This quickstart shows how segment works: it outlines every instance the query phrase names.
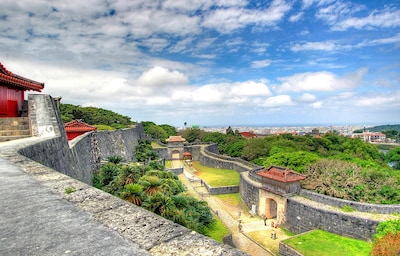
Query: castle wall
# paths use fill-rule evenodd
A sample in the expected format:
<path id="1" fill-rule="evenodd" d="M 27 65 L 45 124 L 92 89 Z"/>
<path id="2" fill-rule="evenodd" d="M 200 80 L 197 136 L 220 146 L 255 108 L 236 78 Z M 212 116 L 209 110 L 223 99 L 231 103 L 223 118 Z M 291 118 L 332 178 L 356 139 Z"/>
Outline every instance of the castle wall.
<path id="1" fill-rule="evenodd" d="M 251 209 L 252 205 L 259 205 L 259 193 L 260 187 L 257 186 L 253 183 L 245 176 L 249 175 L 245 172 L 240 174 L 240 186 L 239 190 L 242 201 Z"/>
<path id="2" fill-rule="evenodd" d="M 175 254 L 198 255 L 202 254 L 213 255 L 245 255 L 244 253 L 227 245 L 222 244 L 163 218 L 150 212 L 90 186 L 92 172 L 103 158 L 113 155 L 120 155 L 129 160 L 134 160 L 135 145 L 143 132 L 141 126 L 116 132 L 93 132 L 79 136 L 72 143 L 70 148 L 63 127 L 58 109 L 54 105 L 53 99 L 47 95 L 29 95 L 30 104 L 31 123 L 34 137 L 14 141 L 10 147 L 6 146 L 0 147 L 0 155 L 31 175 L 33 179 L 38 179 L 44 186 L 48 186 L 65 199 L 65 203 L 74 205 L 77 212 L 85 212 L 102 225 L 118 233 L 125 239 L 135 242 L 153 255 L 171 255 Z M 70 194 L 65 193 L 66 187 L 74 187 L 78 190 Z M 80 238 L 84 244 L 85 237 Z"/>
<path id="3" fill-rule="evenodd" d="M 378 220 L 368 219 L 350 213 L 334 211 L 327 208 L 317 207 L 311 204 L 304 204 L 303 201 L 296 197 L 292 197 L 287 199 L 286 220 L 283 227 L 297 234 L 305 232 L 314 229 L 320 229 L 337 234 L 364 240 L 370 240 L 375 233 L 379 222 Z"/>
<path id="4" fill-rule="evenodd" d="M 218 152 L 218 148 L 216 144 L 212 144 L 208 146 L 207 146 L 204 151 L 200 154 L 199 161 L 202 165 L 209 166 L 215 168 L 217 168 L 235 170 L 239 172 L 245 172 L 251 170 L 255 165 L 252 164 L 239 158 L 234 158 L 227 156 L 219 155 Z"/>
<path id="5" fill-rule="evenodd" d="M 312 199 L 312 200 L 323 204 L 330 205 L 335 207 L 340 208 L 344 206 L 348 206 L 352 207 L 355 211 L 365 212 L 385 214 L 400 213 L 400 205 L 390 205 L 372 204 L 345 200 L 324 195 L 320 194 L 310 191 L 302 189 L 299 195 Z"/>

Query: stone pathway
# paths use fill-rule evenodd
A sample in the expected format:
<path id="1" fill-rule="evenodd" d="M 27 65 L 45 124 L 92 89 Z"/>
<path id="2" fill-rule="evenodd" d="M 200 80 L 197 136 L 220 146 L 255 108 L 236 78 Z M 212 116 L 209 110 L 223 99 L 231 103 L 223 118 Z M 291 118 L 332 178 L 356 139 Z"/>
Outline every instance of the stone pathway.
<path id="1" fill-rule="evenodd" d="M 204 186 L 201 186 L 200 178 L 192 174 L 188 171 L 186 166 L 184 166 L 184 173 L 181 180 L 195 197 L 199 198 L 207 202 L 209 206 L 214 212 L 218 211 L 218 216 L 224 223 L 232 233 L 233 241 L 237 248 L 250 255 L 257 256 L 274 255 L 273 253 L 259 245 L 247 236 L 246 233 L 263 230 L 265 232 L 265 236 L 269 236 L 271 231 L 270 220 L 268 221 L 268 225 L 264 226 L 263 220 L 258 217 L 251 218 L 243 213 L 241 217 L 242 221 L 242 232 L 239 231 L 238 212 L 231 212 L 218 202 L 213 196 L 209 196 L 208 192 Z M 180 161 L 173 161 L 173 167 L 182 167 L 182 162 Z"/>

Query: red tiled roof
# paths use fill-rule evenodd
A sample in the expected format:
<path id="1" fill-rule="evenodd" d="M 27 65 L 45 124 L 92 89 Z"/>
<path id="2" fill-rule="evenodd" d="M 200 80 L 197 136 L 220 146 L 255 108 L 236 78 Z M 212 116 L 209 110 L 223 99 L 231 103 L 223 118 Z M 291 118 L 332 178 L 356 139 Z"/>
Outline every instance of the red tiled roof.
<path id="1" fill-rule="evenodd" d="M 170 136 L 167 140 L 166 138 L 166 142 L 185 142 L 186 140 L 180 136 Z"/>
<path id="2" fill-rule="evenodd" d="M 271 166 L 267 169 L 264 169 L 260 171 L 259 170 L 256 174 L 262 177 L 282 182 L 293 182 L 303 180 L 307 177 L 304 175 L 299 174 L 292 170 L 286 168 L 275 166 Z"/>
<path id="3" fill-rule="evenodd" d="M 77 120 L 74 120 L 64 124 L 65 130 L 67 132 L 84 132 L 96 130 L 97 128 L 81 121 Z"/>
<path id="4" fill-rule="evenodd" d="M 183 153 L 183 156 L 191 156 L 191 153 L 186 151 Z"/>
<path id="5" fill-rule="evenodd" d="M 40 92 L 44 87 L 44 83 L 40 83 L 21 76 L 13 74 L 13 73 L 9 71 L 0 63 L 0 82 L 23 89 L 28 90 L 32 90 Z"/>
<path id="6" fill-rule="evenodd" d="M 252 132 L 251 132 L 240 132 L 241 136 L 245 137 L 246 138 L 253 138 L 258 136 L 254 133 Z"/>

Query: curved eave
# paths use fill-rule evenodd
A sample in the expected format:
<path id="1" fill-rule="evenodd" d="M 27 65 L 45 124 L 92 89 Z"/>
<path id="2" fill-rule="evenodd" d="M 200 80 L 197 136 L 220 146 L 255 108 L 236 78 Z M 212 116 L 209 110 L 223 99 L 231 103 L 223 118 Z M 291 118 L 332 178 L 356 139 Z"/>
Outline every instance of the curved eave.
<path id="1" fill-rule="evenodd" d="M 27 90 L 31 90 L 41 92 L 41 91 L 44 87 L 44 84 L 42 83 L 37 83 L 25 81 L 21 79 L 19 79 L 15 77 L 10 76 L 0 73 L 0 82 L 19 88 Z"/>

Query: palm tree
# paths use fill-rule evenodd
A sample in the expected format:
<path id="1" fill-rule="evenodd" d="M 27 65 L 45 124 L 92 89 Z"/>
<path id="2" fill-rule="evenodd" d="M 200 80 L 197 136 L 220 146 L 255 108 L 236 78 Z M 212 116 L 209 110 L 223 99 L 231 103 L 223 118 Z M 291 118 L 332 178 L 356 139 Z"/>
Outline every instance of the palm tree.
<path id="1" fill-rule="evenodd" d="M 136 184 L 129 184 L 125 185 L 124 190 L 121 192 L 120 197 L 125 200 L 139 206 L 142 204 L 143 196 L 143 188 L 140 184 L 134 183 Z"/>
<path id="2" fill-rule="evenodd" d="M 143 207 L 161 216 L 172 220 L 173 216 L 175 216 L 177 210 L 172 199 L 169 197 L 161 193 L 157 193 L 151 196 L 150 196 L 143 202 L 142 207 Z"/>
<path id="3" fill-rule="evenodd" d="M 144 193 L 149 196 L 155 195 L 156 193 L 161 192 L 163 188 L 162 185 L 163 185 L 165 181 L 156 176 L 142 176 L 139 180 L 139 184 L 141 184 L 142 185 L 144 189 Z"/>

